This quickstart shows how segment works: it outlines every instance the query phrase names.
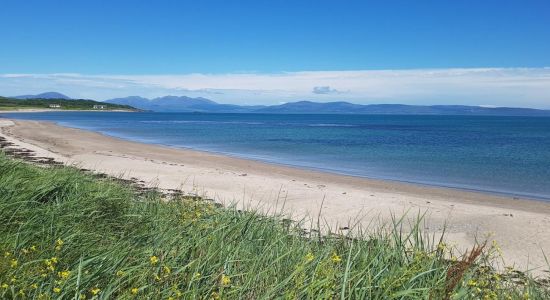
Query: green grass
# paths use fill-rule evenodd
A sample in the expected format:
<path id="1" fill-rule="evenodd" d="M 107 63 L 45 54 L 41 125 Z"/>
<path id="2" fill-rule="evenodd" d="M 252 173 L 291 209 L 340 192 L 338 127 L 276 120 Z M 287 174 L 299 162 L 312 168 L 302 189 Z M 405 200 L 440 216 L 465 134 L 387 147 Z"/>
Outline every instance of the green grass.
<path id="1" fill-rule="evenodd" d="M 62 107 L 56 109 L 69 110 L 92 110 L 94 105 L 102 105 L 106 108 L 103 110 L 129 110 L 133 111 L 138 110 L 130 106 L 106 103 L 91 100 L 75 99 L 16 99 L 4 97 L 0 97 L 0 111 L 5 110 L 28 109 L 49 109 L 49 104 L 58 104 Z"/>
<path id="2" fill-rule="evenodd" d="M 372 230 L 354 239 L 345 236 L 305 234 L 300 225 L 278 217 L 267 217 L 251 212 L 242 212 L 232 208 L 221 208 L 208 201 L 190 197 L 180 197 L 171 201 L 162 200 L 159 193 L 137 194 L 131 187 L 109 179 L 101 179 L 68 167 L 44 168 L 9 159 L 0 153 L 0 299 L 53 299 L 57 298 L 186 299 L 333 299 L 340 298 L 365 299 L 549 299 L 548 289 L 528 276 L 515 272 L 495 273 L 490 267 L 492 250 L 488 248 L 480 255 L 474 253 L 469 261 L 459 259 L 455 262 L 443 258 L 451 255 L 446 247 L 422 234 L 416 227 L 408 234 L 400 231 L 400 221 L 396 219 L 395 230 Z"/>

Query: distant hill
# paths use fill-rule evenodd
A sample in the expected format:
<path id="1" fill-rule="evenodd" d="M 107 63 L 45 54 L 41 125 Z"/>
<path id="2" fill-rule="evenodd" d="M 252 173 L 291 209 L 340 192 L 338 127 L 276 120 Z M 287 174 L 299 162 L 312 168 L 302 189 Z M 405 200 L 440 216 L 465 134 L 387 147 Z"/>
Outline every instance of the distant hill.
<path id="1" fill-rule="evenodd" d="M 12 97 L 10 98 L 21 99 L 67 99 L 65 100 L 71 99 L 71 98 L 63 94 L 56 92 L 46 92 L 41 94 L 33 95 L 24 95 Z"/>
<path id="2" fill-rule="evenodd" d="M 550 116 L 550 111 L 526 108 L 491 107 L 453 105 L 434 105 L 430 106 L 414 105 L 392 104 L 380 104 L 362 105 L 345 102 L 339 102 L 319 103 L 307 101 L 300 101 L 278 105 L 270 106 L 254 111 L 258 113 L 318 113 L 359 114 L 385 114 L 408 115 L 488 115 L 511 116 Z"/>
<path id="3" fill-rule="evenodd" d="M 378 104 L 362 105 L 342 101 L 322 103 L 310 101 L 300 101 L 268 106 L 245 106 L 230 104 L 221 104 L 206 98 L 199 97 L 195 98 L 184 96 L 166 96 L 150 99 L 138 96 L 121 97 L 95 103 L 117 105 L 126 109 L 135 109 L 160 112 L 191 112 L 214 113 L 255 113 L 278 114 L 382 114 L 405 115 L 460 115 L 515 116 L 550 116 L 550 110 L 544 110 L 525 108 L 471 106 L 459 105 L 430 105 Z M 24 95 L 3 99 L 38 100 L 53 100 L 76 101 L 58 92 L 47 92 L 35 95 Z M 66 102 L 65 107 L 71 106 Z M 81 100 L 88 101 L 96 102 L 91 100 Z M 90 102 L 84 105 L 90 105 Z M 45 105 L 43 102 L 41 107 Z"/>
<path id="4" fill-rule="evenodd" d="M 75 110 L 118 110 L 137 111 L 139 110 L 127 105 L 122 105 L 106 103 L 91 100 L 79 99 L 57 99 L 51 98 L 29 99 L 19 99 L 4 97 L 0 97 L 0 112 L 3 110 L 37 109 Z"/>
<path id="5" fill-rule="evenodd" d="M 361 109 L 365 106 L 346 102 L 336 102 L 322 103 L 307 101 L 300 101 L 298 102 L 292 102 L 279 105 L 268 106 L 257 110 L 254 112 L 261 113 L 338 113 L 342 114 L 357 113 L 357 109 Z"/>
<path id="6" fill-rule="evenodd" d="M 253 111 L 255 109 L 261 108 L 264 106 L 243 106 L 228 104 L 220 104 L 208 99 L 200 97 L 196 98 L 181 96 L 167 96 L 150 99 L 137 96 L 132 96 L 128 97 L 111 99 L 104 102 L 108 103 L 129 105 L 144 110 L 148 110 L 160 112 L 202 112 L 235 113 L 245 113 Z"/>
<path id="7" fill-rule="evenodd" d="M 496 108 L 476 106 L 450 105 L 434 105 L 430 106 L 393 104 L 379 104 L 363 105 L 346 102 L 333 102 L 323 103 L 308 101 L 301 101 L 269 106 L 243 106 L 227 104 L 220 104 L 205 98 L 194 98 L 183 96 L 168 96 L 151 99 L 135 96 L 113 99 L 105 101 L 108 103 L 128 105 L 144 110 L 148 110 L 160 112 L 194 112 L 217 113 L 233 113 L 308 114 L 388 114 L 411 115 L 473 115 L 516 116 L 550 116 L 550 110 L 543 110 L 523 108 L 496 107 Z"/>
<path id="8" fill-rule="evenodd" d="M 116 104 L 123 105 L 129 105 L 138 108 L 146 110 L 151 110 L 147 108 L 146 108 L 149 104 L 150 100 L 149 99 L 138 96 L 127 96 L 129 97 L 120 98 L 116 98 L 105 101 L 103 102 L 106 103 Z"/>

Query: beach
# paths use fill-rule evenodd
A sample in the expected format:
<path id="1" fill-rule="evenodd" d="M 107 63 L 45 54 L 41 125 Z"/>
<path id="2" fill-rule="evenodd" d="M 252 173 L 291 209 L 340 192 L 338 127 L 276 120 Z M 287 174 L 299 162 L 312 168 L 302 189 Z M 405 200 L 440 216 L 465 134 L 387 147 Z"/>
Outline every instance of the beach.
<path id="1" fill-rule="evenodd" d="M 249 209 L 255 209 L 268 214 L 280 212 L 296 220 L 307 220 L 317 222 L 318 218 L 336 231 L 345 232 L 348 228 L 376 226 L 391 223 L 393 219 L 405 215 L 412 220 L 419 215 L 425 214 L 424 231 L 438 236 L 445 230 L 446 242 L 462 251 L 472 246 L 477 241 L 496 241 L 502 250 L 505 263 L 523 269 L 548 268 L 542 250 L 550 249 L 550 233 L 546 230 L 550 224 L 550 203 L 515 197 L 499 196 L 462 190 L 418 185 L 405 183 L 332 174 L 185 149 L 160 146 L 127 141 L 92 132 L 59 126 L 48 122 L 1 119 L 0 124 L 2 136 L 20 148 L 34 151 L 37 156 L 49 157 L 66 164 L 129 179 L 135 179 L 163 189 L 178 189 L 205 197 L 226 205 L 234 204 Z"/>

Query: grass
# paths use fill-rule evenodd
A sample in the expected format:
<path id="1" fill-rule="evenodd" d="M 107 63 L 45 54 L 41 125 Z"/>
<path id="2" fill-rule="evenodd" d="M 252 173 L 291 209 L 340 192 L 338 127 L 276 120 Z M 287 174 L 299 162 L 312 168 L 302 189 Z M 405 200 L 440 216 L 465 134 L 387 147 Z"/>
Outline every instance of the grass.
<path id="1" fill-rule="evenodd" d="M 159 193 L 139 194 L 130 186 L 65 167 L 45 168 L 10 159 L 0 154 L 0 299 L 106 299 L 110 298 L 131 299 L 345 299 L 549 299 L 549 289 L 526 274 L 511 271 L 498 273 L 491 268 L 494 247 L 477 247 L 463 257 L 447 259 L 453 255 L 445 245 L 426 237 L 416 226 L 408 234 L 399 229 L 402 221 L 396 220 L 394 230 L 372 230 L 354 238 L 334 234 L 316 235 L 314 231 L 304 232 L 301 225 L 278 217 L 268 217 L 231 208 L 223 208 L 201 198 L 181 196 L 166 202 Z"/>
<path id="2" fill-rule="evenodd" d="M 103 105 L 105 110 L 123 110 L 136 111 L 138 110 L 130 106 L 107 103 L 90 100 L 76 99 L 17 99 L 4 97 L 0 97 L 0 111 L 5 110 L 30 109 L 50 109 L 49 104 L 58 104 L 62 107 L 56 109 L 67 110 L 92 110 L 94 105 Z"/>

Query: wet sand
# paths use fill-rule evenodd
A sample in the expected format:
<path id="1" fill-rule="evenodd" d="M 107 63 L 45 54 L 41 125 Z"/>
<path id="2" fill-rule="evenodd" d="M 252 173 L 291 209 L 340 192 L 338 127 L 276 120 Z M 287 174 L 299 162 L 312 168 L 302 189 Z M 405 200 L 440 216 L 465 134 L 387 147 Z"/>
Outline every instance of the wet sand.
<path id="1" fill-rule="evenodd" d="M 314 224 L 320 214 L 323 222 L 335 230 L 345 231 L 355 226 L 372 227 L 390 223 L 393 216 L 407 216 L 412 219 L 419 214 L 425 214 L 423 229 L 430 234 L 440 234 L 445 226 L 446 241 L 463 251 L 477 241 L 496 240 L 502 249 L 506 265 L 513 265 L 519 269 L 536 268 L 540 271 L 548 268 L 541 250 L 550 251 L 550 203 L 513 197 L 499 196 L 467 191 L 339 175 L 265 163 L 204 152 L 145 144 L 127 141 L 92 132 L 58 126 L 52 123 L 33 121 L 19 121 L 0 119 L 1 136 L 20 149 L 31 150 L 38 156 L 123 178 L 133 178 L 163 189 L 181 189 L 185 192 L 194 193 L 227 205 L 232 203 L 250 209 L 256 209 L 266 213 L 282 212 L 297 220 L 313 220 Z"/>

